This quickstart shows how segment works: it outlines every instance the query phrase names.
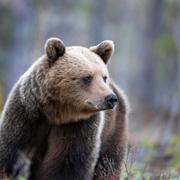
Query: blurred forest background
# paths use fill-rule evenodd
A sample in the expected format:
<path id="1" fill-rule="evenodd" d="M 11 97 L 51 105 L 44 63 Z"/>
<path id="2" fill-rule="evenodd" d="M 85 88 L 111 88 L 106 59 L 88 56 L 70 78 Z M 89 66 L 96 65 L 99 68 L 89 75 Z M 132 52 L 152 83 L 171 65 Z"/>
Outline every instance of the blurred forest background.
<path id="1" fill-rule="evenodd" d="M 105 39 L 109 39 L 115 41 L 115 54 L 112 61 L 109 66 L 111 76 L 115 79 L 117 83 L 127 94 L 129 98 L 131 106 L 131 111 L 129 125 L 129 149 L 127 157 L 124 164 L 125 172 L 125 178 L 132 178 L 137 179 L 143 177 L 147 179 L 151 177 L 159 177 L 175 179 L 180 179 L 180 0 L 113 0 L 109 1 L 105 0 L 54 0 L 50 1 L 46 0 L 0 0 L 0 109 L 1 111 L 8 94 L 13 85 L 18 78 L 43 52 L 43 47 L 46 39 L 52 36 L 56 36 L 62 39 L 66 45 L 80 45 L 89 47 L 96 44 Z"/>

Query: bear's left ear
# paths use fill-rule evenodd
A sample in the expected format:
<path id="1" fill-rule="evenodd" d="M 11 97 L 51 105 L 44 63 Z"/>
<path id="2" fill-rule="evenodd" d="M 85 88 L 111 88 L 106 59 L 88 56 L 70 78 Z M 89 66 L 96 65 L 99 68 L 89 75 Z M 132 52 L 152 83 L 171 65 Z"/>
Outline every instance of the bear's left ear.
<path id="1" fill-rule="evenodd" d="M 57 38 L 51 37 L 53 38 L 50 38 L 46 41 L 45 46 L 45 51 L 49 61 L 52 63 L 56 61 L 57 59 L 65 54 L 65 45 L 62 40 L 61 40 Z"/>
<path id="2" fill-rule="evenodd" d="M 114 52 L 114 45 L 113 41 L 108 40 L 104 40 L 106 41 L 103 41 L 99 44 L 96 46 L 89 47 L 91 48 L 89 49 L 101 57 L 105 64 L 107 64 L 109 60 L 113 54 Z"/>

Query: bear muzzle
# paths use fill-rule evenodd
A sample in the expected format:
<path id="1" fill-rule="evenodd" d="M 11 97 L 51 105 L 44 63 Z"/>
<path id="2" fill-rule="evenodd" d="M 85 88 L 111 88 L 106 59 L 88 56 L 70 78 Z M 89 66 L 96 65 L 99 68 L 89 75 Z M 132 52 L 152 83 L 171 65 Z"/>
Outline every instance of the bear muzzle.
<path id="1" fill-rule="evenodd" d="M 105 102 L 108 108 L 109 109 L 113 109 L 116 104 L 118 100 L 116 95 L 112 94 L 109 95 L 105 97 Z"/>
<path id="2" fill-rule="evenodd" d="M 88 105 L 88 109 L 94 111 L 99 111 L 104 110 L 113 109 L 116 104 L 117 104 L 118 100 L 116 95 L 112 94 L 111 94 L 107 96 L 106 96 L 103 101 L 99 102 L 94 102 L 87 100 L 86 103 Z"/>

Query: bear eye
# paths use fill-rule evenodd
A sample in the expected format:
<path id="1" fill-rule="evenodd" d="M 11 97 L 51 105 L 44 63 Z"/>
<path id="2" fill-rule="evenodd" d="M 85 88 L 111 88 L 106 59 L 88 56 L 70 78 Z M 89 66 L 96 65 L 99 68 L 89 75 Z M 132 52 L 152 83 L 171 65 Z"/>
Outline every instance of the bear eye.
<path id="1" fill-rule="evenodd" d="M 107 76 L 103 76 L 104 83 L 105 82 L 107 81 Z"/>
<path id="2" fill-rule="evenodd" d="M 77 80 L 77 78 L 73 77 L 70 79 L 74 81 L 75 80 Z"/>
<path id="3" fill-rule="evenodd" d="M 92 81 L 93 77 L 90 75 L 83 77 L 82 80 L 85 85 L 90 85 Z"/>

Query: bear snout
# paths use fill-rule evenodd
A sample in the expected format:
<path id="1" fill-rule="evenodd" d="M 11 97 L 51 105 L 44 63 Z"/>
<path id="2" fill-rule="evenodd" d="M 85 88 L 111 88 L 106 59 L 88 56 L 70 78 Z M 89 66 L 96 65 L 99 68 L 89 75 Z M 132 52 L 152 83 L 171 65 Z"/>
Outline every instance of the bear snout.
<path id="1" fill-rule="evenodd" d="M 115 105 L 116 105 L 118 100 L 116 95 L 112 94 L 107 95 L 103 100 L 102 100 L 94 102 L 87 100 L 86 103 L 88 105 L 88 109 L 94 111 L 98 111 L 110 109 L 113 109 Z"/>
<path id="2" fill-rule="evenodd" d="M 116 104 L 118 100 L 116 95 L 112 94 L 109 95 L 105 97 L 105 102 L 107 106 L 108 109 L 113 109 Z"/>

